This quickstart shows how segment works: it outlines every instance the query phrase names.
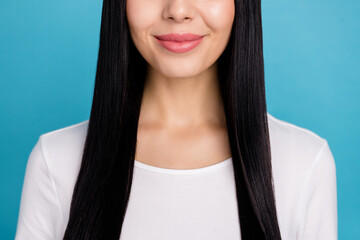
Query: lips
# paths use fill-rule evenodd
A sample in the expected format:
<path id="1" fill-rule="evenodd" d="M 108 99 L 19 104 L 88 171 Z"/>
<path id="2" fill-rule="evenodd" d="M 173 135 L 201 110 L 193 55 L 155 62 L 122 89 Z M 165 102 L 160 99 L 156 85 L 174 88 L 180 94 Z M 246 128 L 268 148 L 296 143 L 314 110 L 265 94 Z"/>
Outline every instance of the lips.
<path id="1" fill-rule="evenodd" d="M 190 33 L 186 33 L 182 34 L 174 34 L 160 35 L 156 35 L 154 36 L 160 44 L 163 47 L 168 50 L 172 52 L 178 53 L 182 53 L 187 52 L 193 49 L 200 44 L 204 36 Z"/>
<path id="2" fill-rule="evenodd" d="M 186 33 L 182 34 L 175 34 L 159 35 L 155 35 L 156 38 L 160 40 L 167 41 L 174 41 L 178 42 L 187 41 L 192 41 L 197 40 L 203 37 L 203 35 L 199 35 L 190 33 Z"/>

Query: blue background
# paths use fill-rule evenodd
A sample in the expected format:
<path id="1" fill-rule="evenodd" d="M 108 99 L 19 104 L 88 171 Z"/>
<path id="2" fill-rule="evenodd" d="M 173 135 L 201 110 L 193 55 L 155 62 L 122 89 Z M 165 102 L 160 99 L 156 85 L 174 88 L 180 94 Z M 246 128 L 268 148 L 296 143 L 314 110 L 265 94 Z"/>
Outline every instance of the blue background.
<path id="1" fill-rule="evenodd" d="M 86 120 L 89 116 L 96 68 L 102 1 L 86 0 L 36 1 L 12 0 L 2 2 L 0 10 L 0 25 L 1 29 L 0 48 L 0 127 L 0 239 L 13 239 L 15 235 L 21 192 L 27 159 L 40 134 Z M 339 239 L 355 239 L 360 236 L 360 176 L 359 136 L 360 100 L 360 53 L 359 49 L 360 37 L 360 1 L 356 0 L 335 1 L 331 0 L 263 0 L 263 20 L 265 71 L 268 112 L 278 118 L 308 129 L 327 139 L 335 159 L 337 172 Z"/>

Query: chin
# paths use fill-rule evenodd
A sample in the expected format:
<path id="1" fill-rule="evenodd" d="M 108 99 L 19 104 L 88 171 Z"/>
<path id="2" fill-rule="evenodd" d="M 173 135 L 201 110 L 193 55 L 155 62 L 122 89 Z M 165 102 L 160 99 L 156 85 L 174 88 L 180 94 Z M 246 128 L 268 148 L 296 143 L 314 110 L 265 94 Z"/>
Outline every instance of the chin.
<path id="1" fill-rule="evenodd" d="M 176 61 L 176 63 L 174 63 L 167 61 L 169 62 L 160 65 L 158 69 L 165 77 L 170 78 L 186 78 L 193 77 L 200 74 L 203 71 L 208 67 L 202 66 L 198 66 L 198 65 L 191 62 L 183 63 L 185 62 L 180 62 Z M 196 62 L 203 62 L 200 60 Z"/>
<path id="2" fill-rule="evenodd" d="M 180 68 L 177 66 L 175 66 L 175 67 L 161 71 L 164 76 L 168 78 L 186 78 L 193 77 L 201 73 L 199 72 L 201 71 L 197 71 L 199 70 L 193 68 L 189 69 Z"/>

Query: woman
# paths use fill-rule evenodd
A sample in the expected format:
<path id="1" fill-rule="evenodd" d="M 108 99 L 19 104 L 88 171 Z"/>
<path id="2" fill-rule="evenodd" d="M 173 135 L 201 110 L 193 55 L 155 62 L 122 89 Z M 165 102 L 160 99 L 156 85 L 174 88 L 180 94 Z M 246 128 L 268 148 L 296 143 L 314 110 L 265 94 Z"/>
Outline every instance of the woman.
<path id="1" fill-rule="evenodd" d="M 336 178 L 334 160 L 326 140 L 308 130 L 278 119 L 266 112 L 262 39 L 261 6 L 260 0 L 173 0 L 138 0 L 120 1 L 104 0 L 103 5 L 98 62 L 92 108 L 89 120 L 41 135 L 28 160 L 21 201 L 16 239 L 120 239 L 124 240 L 143 239 L 169 240 L 188 239 L 257 239 L 337 239 Z"/>

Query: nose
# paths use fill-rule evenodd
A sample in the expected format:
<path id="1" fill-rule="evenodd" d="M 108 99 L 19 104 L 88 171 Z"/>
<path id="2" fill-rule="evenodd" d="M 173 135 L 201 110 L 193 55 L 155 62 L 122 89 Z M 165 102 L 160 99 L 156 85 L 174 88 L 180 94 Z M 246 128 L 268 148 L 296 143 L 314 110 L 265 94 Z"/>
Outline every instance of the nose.
<path id="1" fill-rule="evenodd" d="M 166 5 L 163 11 L 163 18 L 168 21 L 172 21 L 178 23 L 179 23 L 193 19 L 194 15 L 194 13 L 193 0 L 166 0 Z"/>

